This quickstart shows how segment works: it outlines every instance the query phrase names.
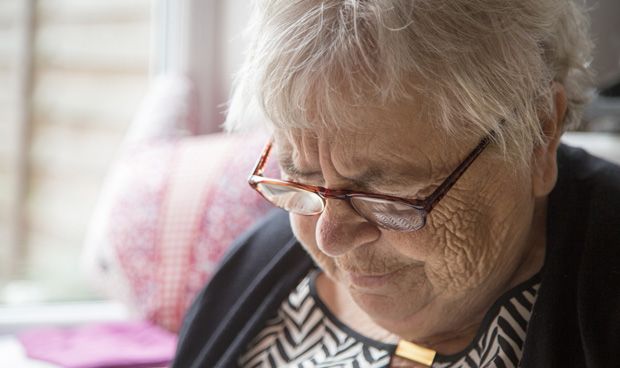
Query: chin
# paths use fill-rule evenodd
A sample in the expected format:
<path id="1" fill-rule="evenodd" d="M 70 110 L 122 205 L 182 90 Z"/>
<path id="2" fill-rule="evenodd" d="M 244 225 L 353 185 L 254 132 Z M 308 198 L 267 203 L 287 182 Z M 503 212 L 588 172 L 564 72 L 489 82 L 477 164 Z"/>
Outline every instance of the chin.
<path id="1" fill-rule="evenodd" d="M 426 290 L 422 284 L 421 289 L 414 292 L 405 293 L 397 291 L 393 293 L 378 293 L 370 291 L 364 291 L 353 288 L 349 288 L 349 292 L 357 305 L 368 314 L 371 318 L 384 327 L 392 330 L 404 321 L 413 318 L 431 302 L 430 290 Z"/>
<path id="2" fill-rule="evenodd" d="M 402 318 L 403 315 L 406 314 L 404 308 L 392 297 L 383 295 L 360 292 L 356 290 L 351 290 L 350 292 L 355 303 L 371 317 L 375 320 L 381 320 L 385 319 L 390 320 Z"/>

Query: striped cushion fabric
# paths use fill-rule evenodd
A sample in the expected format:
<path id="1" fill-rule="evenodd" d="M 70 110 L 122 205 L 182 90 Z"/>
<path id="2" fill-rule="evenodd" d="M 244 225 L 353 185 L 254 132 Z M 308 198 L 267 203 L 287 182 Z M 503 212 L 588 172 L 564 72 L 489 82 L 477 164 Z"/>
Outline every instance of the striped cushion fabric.
<path id="1" fill-rule="evenodd" d="M 96 248 L 103 252 L 96 262 L 103 280 L 118 280 L 107 288 L 108 294 L 123 300 L 139 315 L 173 332 L 178 331 L 185 311 L 197 293 L 212 275 L 218 262 L 234 239 L 242 233 L 272 207 L 247 185 L 247 177 L 258 157 L 267 138 L 263 135 L 238 135 L 215 134 L 170 140 L 153 141 L 133 147 L 125 152 L 109 175 L 109 180 L 114 182 L 103 199 L 106 203 L 100 215 L 105 221 L 97 222 Z M 123 281 L 125 285 L 119 285 L 117 281 Z"/>

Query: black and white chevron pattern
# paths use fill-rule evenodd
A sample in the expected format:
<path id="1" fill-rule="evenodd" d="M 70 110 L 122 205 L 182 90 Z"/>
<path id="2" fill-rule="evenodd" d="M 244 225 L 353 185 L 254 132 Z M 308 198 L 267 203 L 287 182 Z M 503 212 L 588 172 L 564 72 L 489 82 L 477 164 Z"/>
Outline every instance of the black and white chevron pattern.
<path id="1" fill-rule="evenodd" d="M 366 344 L 360 341 L 341 329 L 329 319 L 317 305 L 310 291 L 310 277 L 306 277 L 282 304 L 276 317 L 269 321 L 261 332 L 255 337 L 248 351 L 237 361 L 240 367 L 340 367 L 345 368 L 352 367 L 386 367 L 390 360 L 390 351 Z"/>
<path id="2" fill-rule="evenodd" d="M 442 356 L 437 356 L 432 368 L 468 368 L 472 367 L 489 368 L 508 368 L 517 367 L 521 358 L 528 324 L 540 284 L 536 284 L 525 288 L 502 304 L 494 317 L 486 327 L 486 331 L 479 335 L 474 347 L 455 361 L 443 361 Z"/>
<path id="3" fill-rule="evenodd" d="M 316 301 L 317 296 L 313 284 L 315 277 L 309 274 L 281 305 L 276 317 L 268 321 L 263 329 L 249 345 L 248 350 L 237 360 L 240 367 L 388 367 L 395 346 L 381 343 L 358 335 L 345 327 L 328 312 L 323 310 L 321 303 Z M 536 284 L 520 289 L 497 308 L 493 308 L 496 314 L 493 318 L 484 318 L 488 322 L 468 351 L 451 357 L 436 356 L 432 368 L 502 368 L 517 367 L 521 357 L 527 326 L 536 297 L 537 291 L 540 285 Z"/>

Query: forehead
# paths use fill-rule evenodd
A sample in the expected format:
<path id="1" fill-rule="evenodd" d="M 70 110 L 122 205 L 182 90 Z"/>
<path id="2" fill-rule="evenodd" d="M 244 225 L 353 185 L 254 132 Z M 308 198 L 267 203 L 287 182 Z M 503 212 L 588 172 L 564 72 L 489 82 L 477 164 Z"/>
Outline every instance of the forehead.
<path id="1" fill-rule="evenodd" d="M 342 177 L 358 179 L 370 174 L 389 176 L 406 176 L 413 180 L 427 180 L 439 172 L 452 161 L 451 157 L 454 150 L 448 150 L 444 148 L 450 146 L 448 137 L 420 118 L 414 109 L 405 107 L 398 109 L 366 110 L 360 113 L 356 128 L 346 130 L 319 128 L 312 131 L 280 131 L 275 135 L 279 153 L 280 164 L 285 172 L 297 174 L 300 172 L 323 176 L 330 170 Z"/>

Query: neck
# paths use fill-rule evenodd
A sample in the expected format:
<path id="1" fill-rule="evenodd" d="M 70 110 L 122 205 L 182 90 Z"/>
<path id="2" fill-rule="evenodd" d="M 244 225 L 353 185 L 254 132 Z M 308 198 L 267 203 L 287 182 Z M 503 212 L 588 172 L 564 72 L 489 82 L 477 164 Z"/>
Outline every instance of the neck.
<path id="1" fill-rule="evenodd" d="M 543 198 L 536 201 L 532 223 L 532 228 L 527 239 L 529 246 L 521 260 L 517 269 L 510 281 L 506 290 L 508 290 L 529 279 L 541 270 L 544 264 L 546 248 L 546 227 L 547 205 L 547 199 Z"/>

